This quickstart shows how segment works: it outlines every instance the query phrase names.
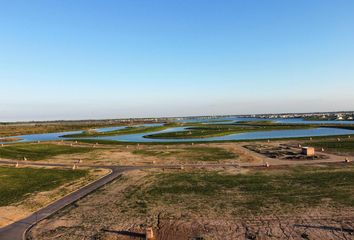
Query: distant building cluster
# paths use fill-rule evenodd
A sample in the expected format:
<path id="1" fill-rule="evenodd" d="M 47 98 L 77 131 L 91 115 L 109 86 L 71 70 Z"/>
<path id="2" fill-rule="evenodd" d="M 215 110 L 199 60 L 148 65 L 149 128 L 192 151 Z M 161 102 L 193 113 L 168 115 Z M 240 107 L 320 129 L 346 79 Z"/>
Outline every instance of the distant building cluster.
<path id="1" fill-rule="evenodd" d="M 350 121 L 354 121 L 354 114 L 353 110 L 348 112 L 331 112 L 311 113 L 295 113 L 275 114 L 263 114 L 245 115 L 241 116 L 244 117 L 252 117 L 272 119 L 273 118 L 282 118 L 286 119 L 287 118 L 302 118 L 306 120 L 316 120 L 320 121 L 333 120 L 344 121 L 342 120 Z"/>
<path id="2" fill-rule="evenodd" d="M 349 111 L 345 112 L 341 111 L 343 112 L 324 112 L 302 113 L 290 113 L 268 114 L 259 114 L 237 115 L 225 115 L 203 116 L 192 116 L 188 117 L 170 118 L 178 121 L 182 120 L 195 119 L 197 118 L 201 120 L 205 120 L 225 118 L 239 117 L 242 118 L 254 118 L 275 119 L 280 118 L 284 119 L 291 118 L 301 118 L 305 120 L 324 121 L 329 120 L 333 120 L 344 121 L 342 120 L 350 121 L 354 121 L 354 111 Z"/>

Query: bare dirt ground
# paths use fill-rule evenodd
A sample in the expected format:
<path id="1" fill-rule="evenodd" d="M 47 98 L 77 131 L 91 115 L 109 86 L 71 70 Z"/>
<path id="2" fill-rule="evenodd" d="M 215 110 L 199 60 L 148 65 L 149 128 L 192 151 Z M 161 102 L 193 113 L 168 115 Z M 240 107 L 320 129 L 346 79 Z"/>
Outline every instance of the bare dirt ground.
<path id="1" fill-rule="evenodd" d="M 318 152 L 318 156 L 321 155 L 315 159 L 303 159 L 296 155 L 291 156 L 271 158 L 265 154 L 258 153 L 244 147 L 247 145 L 261 145 L 272 149 L 279 149 L 285 146 L 292 148 L 292 150 L 301 151 L 295 147 L 304 141 L 297 140 L 285 140 L 281 141 L 272 141 L 268 143 L 264 141 L 244 142 L 214 143 L 194 144 L 156 145 L 110 145 L 98 144 L 100 145 L 71 142 L 51 142 L 54 144 L 91 147 L 94 149 L 86 153 L 68 154 L 59 155 L 36 162 L 54 163 L 75 164 L 79 162 L 83 164 L 102 165 L 134 165 L 139 166 L 143 165 L 180 164 L 201 164 L 208 163 L 251 165 L 268 163 L 273 165 L 284 164 L 290 164 L 288 165 L 316 162 L 333 162 L 344 161 L 345 157 L 331 152 Z M 217 153 L 213 155 L 212 149 L 206 153 L 193 151 L 195 148 L 218 149 L 235 156 L 222 158 Z M 351 160 L 353 156 L 348 156 Z M 150 152 L 152 154 L 145 154 Z"/>
<path id="2" fill-rule="evenodd" d="M 216 204 L 207 199 L 203 203 L 203 211 L 194 211 L 180 203 L 171 205 L 159 203 L 155 206 L 150 206 L 148 212 L 138 206 L 145 203 L 127 194 L 135 191 L 132 185 L 138 186 L 149 185 L 150 174 L 158 172 L 158 170 L 151 170 L 147 171 L 137 171 L 125 173 L 122 179 L 113 182 L 97 192 L 81 200 L 74 205 L 68 207 L 54 216 L 41 222 L 32 229 L 29 234 L 29 239 L 99 239 L 103 240 L 144 239 L 146 227 L 153 227 L 157 240 L 177 239 L 290 239 L 354 239 L 354 211 L 350 208 L 334 208 L 328 207 L 296 208 L 292 212 L 280 211 L 275 208 L 272 214 L 250 215 L 238 215 L 232 214 L 232 209 L 216 211 L 212 206 Z M 226 172 L 247 174 L 247 170 L 228 168 Z M 219 199 L 223 201 L 227 199 Z"/>
<path id="3" fill-rule="evenodd" d="M 300 159 L 298 154 L 292 155 L 296 157 L 291 158 L 291 154 L 287 156 L 280 153 L 278 157 L 273 158 L 266 155 L 268 154 L 262 154 L 256 151 L 250 150 L 244 146 L 255 146 L 259 145 L 263 146 L 267 148 L 276 149 L 280 149 L 280 152 L 283 151 L 284 147 L 289 147 L 291 151 L 299 153 L 301 151 L 298 146 L 300 143 L 303 147 L 305 140 L 275 140 L 277 141 L 263 142 L 265 141 L 256 142 L 258 141 L 242 143 L 237 143 L 239 147 L 243 148 L 244 151 L 246 151 L 254 157 L 258 157 L 263 163 L 267 162 L 272 165 L 284 165 L 282 164 L 291 165 L 298 165 L 312 163 L 325 163 L 344 162 L 346 158 L 353 162 L 354 158 L 352 156 L 344 155 L 340 155 L 326 150 L 323 152 L 318 150 L 317 148 L 316 155 L 320 157 L 311 158 L 311 157 L 307 159 L 305 158 Z"/>
<path id="4" fill-rule="evenodd" d="M 217 143 L 197 144 L 193 145 L 189 144 L 163 145 L 103 145 L 101 144 L 97 146 L 90 144 L 74 143 L 74 145 L 81 146 L 90 146 L 96 149 L 87 153 L 71 154 L 59 155 L 46 160 L 42 160 L 39 162 L 73 164 L 80 160 L 84 164 L 107 165 L 136 165 L 159 164 L 178 164 L 182 163 L 186 164 L 191 163 L 196 164 L 206 162 L 201 160 L 194 160 L 192 151 L 188 153 L 188 148 L 196 148 L 200 147 L 213 148 L 220 148 L 234 154 L 233 158 L 211 161 L 207 161 L 210 163 L 260 163 L 262 162 L 261 158 L 255 156 L 244 149 L 241 144 L 229 143 Z M 158 151 L 160 154 L 156 156 L 151 155 L 137 154 L 136 151 L 142 151 L 140 150 L 151 151 Z M 64 142 L 64 143 L 58 142 L 57 144 L 71 144 Z"/>
<path id="5" fill-rule="evenodd" d="M 304 142 L 297 140 L 284 140 L 280 141 L 272 141 L 268 143 L 264 141 L 244 142 L 216 143 L 195 144 L 157 145 L 98 145 L 78 143 L 72 143 L 75 146 L 91 146 L 95 150 L 85 153 L 59 155 L 43 160 L 36 162 L 74 164 L 79 161 L 83 164 L 104 165 L 134 165 L 139 166 L 143 165 L 166 164 L 199 164 L 208 163 L 235 164 L 246 165 L 263 164 L 267 162 L 273 165 L 286 164 L 292 165 L 308 163 L 333 162 L 344 161 L 346 157 L 330 152 L 316 152 L 321 156 L 314 159 L 305 159 L 299 158 L 299 155 L 293 155 L 296 157 L 287 156 L 287 158 L 272 158 L 264 154 L 258 153 L 244 147 L 247 145 L 261 145 L 270 148 L 284 148 L 284 145 L 291 147 L 293 151 L 298 144 Z M 203 148 L 219 148 L 235 155 L 226 159 L 218 159 L 217 157 L 213 160 L 212 155 L 207 155 L 210 159 L 207 161 L 195 158 L 196 154 L 191 150 L 202 147 Z M 154 151 L 160 153 L 155 155 L 142 154 L 138 154 L 139 151 Z M 54 144 L 65 144 L 70 145 L 71 143 L 67 142 L 58 142 Z M 350 160 L 354 160 L 352 156 L 348 156 Z"/>
<path id="6" fill-rule="evenodd" d="M 109 170 L 105 169 L 98 169 L 94 170 L 90 170 L 89 174 L 86 178 L 82 178 L 77 181 L 65 184 L 53 190 L 49 191 L 35 193 L 28 195 L 26 199 L 20 202 L 7 206 L 0 207 L 0 227 L 3 227 L 27 216 L 28 216 L 39 209 L 59 199 L 68 194 L 99 178 L 109 173 Z"/>
<path id="7" fill-rule="evenodd" d="M 273 159 L 292 160 L 319 160 L 328 158 L 328 156 L 320 153 L 317 153 L 313 156 L 307 156 L 303 154 L 302 155 L 302 151 L 300 147 L 296 147 L 286 144 L 276 144 L 278 145 L 272 144 L 255 144 L 251 143 L 243 146 L 248 149 L 257 153 L 259 153 Z"/>

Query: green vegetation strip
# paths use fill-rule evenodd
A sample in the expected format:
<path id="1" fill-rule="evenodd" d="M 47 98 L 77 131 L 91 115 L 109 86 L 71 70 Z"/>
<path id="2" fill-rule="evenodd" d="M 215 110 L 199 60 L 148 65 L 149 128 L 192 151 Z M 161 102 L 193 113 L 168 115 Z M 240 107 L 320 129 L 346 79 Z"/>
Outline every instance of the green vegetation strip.
<path id="1" fill-rule="evenodd" d="M 0 124 L 0 136 L 6 137 L 7 136 L 13 136 L 31 134 L 51 133 L 69 131 L 74 131 L 86 129 L 102 127 L 119 126 L 119 124 L 111 124 L 107 122 L 103 122 L 101 123 L 86 123 L 66 124 L 62 123 L 62 124 L 58 123 L 54 124 L 17 124 L 19 125 L 13 124 Z"/>
<path id="2" fill-rule="evenodd" d="M 0 206 L 6 206 L 20 201 L 25 199 L 28 195 L 32 193 L 44 191 L 48 191 L 56 188 L 66 183 L 86 176 L 89 172 L 82 170 L 66 170 L 46 169 L 24 168 L 16 168 L 0 167 Z"/>
<path id="3" fill-rule="evenodd" d="M 63 154 L 85 153 L 93 150 L 92 148 L 82 147 L 73 147 L 65 145 L 47 144 L 15 144 L 13 145 L 8 145 L 0 148 L 0 158 L 13 159 L 18 160 L 22 160 L 25 156 L 29 160 L 40 160 L 44 159 L 58 155 Z"/>
<path id="4" fill-rule="evenodd" d="M 313 126 L 307 125 L 293 125 L 277 124 L 273 124 L 270 122 L 265 121 L 263 122 L 257 122 L 257 125 L 250 122 L 245 122 L 237 124 L 215 124 L 201 125 L 187 128 L 186 131 L 181 131 L 164 133 L 152 134 L 143 137 L 149 138 L 160 139 L 182 139 L 205 138 L 223 136 L 233 134 L 249 132 L 260 131 L 284 130 L 303 129 L 313 128 Z"/>
<path id="5" fill-rule="evenodd" d="M 311 142 L 307 142 L 306 145 L 320 148 L 324 148 L 324 149 L 336 152 L 349 153 L 353 153 L 354 151 L 354 139 L 349 138 L 351 139 L 345 138 L 346 139 L 341 138 L 340 141 L 334 139 L 332 140 Z"/>
<path id="6" fill-rule="evenodd" d="M 20 138 L 0 138 L 0 142 L 15 142 L 21 140 Z"/>
<path id="7" fill-rule="evenodd" d="M 108 119 L 104 120 L 93 120 L 71 121 L 58 121 L 36 122 L 0 123 L 0 136 L 4 137 L 9 136 L 13 136 L 29 134 L 51 133 L 58 132 L 73 131 L 93 129 L 96 128 L 113 127 L 129 125 L 145 124 L 156 123 L 155 121 L 146 121 L 137 119 L 135 120 L 132 119 L 128 121 L 124 120 L 112 119 Z"/>
<path id="8" fill-rule="evenodd" d="M 153 178 L 153 182 L 144 187 L 140 186 L 136 186 L 132 188 L 126 193 L 127 201 L 130 199 L 139 199 L 136 204 L 132 203 L 131 208 L 144 208 L 139 211 L 146 211 L 150 205 L 176 205 L 176 207 L 182 207 L 197 211 L 197 212 L 208 209 L 215 211 L 231 211 L 235 214 L 246 213 L 262 213 L 281 209 L 286 211 L 297 210 L 298 207 L 315 207 L 324 204 L 334 206 L 340 206 L 354 207 L 354 170 L 353 166 L 349 168 L 319 168 L 299 167 L 289 170 L 267 171 L 254 171 L 250 173 L 233 175 L 220 172 L 208 172 L 202 171 L 162 173 L 156 174 Z"/>
<path id="9" fill-rule="evenodd" d="M 165 129 L 178 126 L 179 125 L 172 123 L 174 124 L 168 124 L 161 126 L 139 126 L 125 127 L 127 128 L 111 131 L 105 132 L 87 131 L 77 134 L 72 134 L 64 135 L 63 137 L 69 138 L 73 138 L 94 137 L 115 136 L 129 134 L 146 133 L 160 131 L 165 130 Z"/>
<path id="10" fill-rule="evenodd" d="M 226 150 L 222 148 L 214 147 L 186 147 L 184 148 L 171 149 L 161 150 L 155 150 L 151 149 L 141 150 L 137 150 L 133 151 L 133 154 L 145 155 L 145 156 L 168 157 L 175 157 L 184 159 L 188 161 L 216 161 L 236 158 L 238 156 L 232 152 Z"/>
<path id="11" fill-rule="evenodd" d="M 113 140 L 91 139 L 84 139 L 76 138 L 78 139 L 67 140 L 70 141 L 76 141 L 84 143 L 93 144 L 97 143 L 105 145 L 138 145 L 136 144 L 145 145 L 184 145 L 189 143 L 199 144 L 212 143 L 219 142 L 217 143 L 239 142 L 256 142 L 254 141 L 265 142 L 269 140 L 267 139 L 249 139 L 235 140 L 201 141 L 196 141 L 192 138 L 187 143 L 186 141 L 182 142 L 163 142 L 163 139 L 161 139 L 161 142 L 133 142 Z M 332 140 L 338 138 L 348 138 L 348 136 L 350 136 L 354 139 L 354 135 L 333 135 L 331 136 L 312 136 L 311 138 L 314 140 Z M 270 139 L 271 141 L 290 140 L 309 140 L 309 136 L 305 137 L 301 137 L 279 138 L 274 138 Z"/>

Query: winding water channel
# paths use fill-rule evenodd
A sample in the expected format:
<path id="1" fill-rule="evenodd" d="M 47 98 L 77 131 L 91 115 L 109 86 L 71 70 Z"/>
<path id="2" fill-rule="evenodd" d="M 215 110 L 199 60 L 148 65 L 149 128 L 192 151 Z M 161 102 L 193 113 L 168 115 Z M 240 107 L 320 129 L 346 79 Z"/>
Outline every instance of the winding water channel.
<path id="1" fill-rule="evenodd" d="M 178 127 L 170 128 L 160 131 L 145 133 L 130 134 L 114 136 L 91 137 L 83 139 L 112 140 L 126 142 L 185 142 L 208 141 L 248 140 L 261 139 L 288 138 L 321 136 L 346 135 L 350 135 L 354 134 L 354 130 L 349 130 L 347 129 L 322 127 L 309 129 L 279 130 L 265 131 L 259 131 L 233 134 L 216 137 L 185 139 L 157 139 L 147 138 L 143 136 L 154 134 L 181 131 L 185 131 L 188 126 L 184 127 Z M 54 140 L 65 140 L 71 138 L 62 138 L 63 135 L 72 134 L 78 134 L 84 131 L 72 131 L 70 132 L 63 132 L 15 136 L 11 137 L 21 139 L 15 142 L 49 141 Z M 298 118 L 296 119 L 268 119 L 278 123 L 297 124 L 354 124 L 354 121 L 306 121 Z M 219 124 L 221 123 L 228 124 L 241 121 L 263 121 L 267 119 L 247 118 L 223 118 L 221 119 L 213 119 L 211 121 L 196 119 L 190 119 L 183 122 L 189 123 L 196 122 L 204 122 L 208 124 Z M 98 132 L 107 132 L 126 128 L 128 126 L 118 126 L 116 127 L 111 127 L 94 129 Z M 160 126 L 164 124 L 145 124 L 139 126 Z M 11 142 L 5 142 L 2 144 L 8 144 Z"/>

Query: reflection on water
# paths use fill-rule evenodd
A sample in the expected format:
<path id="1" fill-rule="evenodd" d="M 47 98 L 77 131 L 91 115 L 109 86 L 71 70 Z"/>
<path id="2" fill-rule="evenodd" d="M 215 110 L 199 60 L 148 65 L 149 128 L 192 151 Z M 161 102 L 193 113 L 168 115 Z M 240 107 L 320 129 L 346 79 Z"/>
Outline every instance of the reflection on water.
<path id="1" fill-rule="evenodd" d="M 62 139 L 59 137 L 64 135 L 71 134 L 78 134 L 84 132 L 82 131 L 72 131 L 68 132 L 62 132 L 54 133 L 36 134 L 24 135 L 16 136 L 16 138 L 22 139 L 17 142 L 24 142 L 43 141 L 58 140 Z"/>

